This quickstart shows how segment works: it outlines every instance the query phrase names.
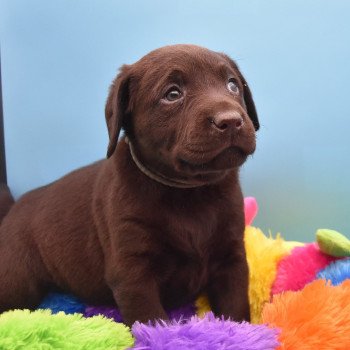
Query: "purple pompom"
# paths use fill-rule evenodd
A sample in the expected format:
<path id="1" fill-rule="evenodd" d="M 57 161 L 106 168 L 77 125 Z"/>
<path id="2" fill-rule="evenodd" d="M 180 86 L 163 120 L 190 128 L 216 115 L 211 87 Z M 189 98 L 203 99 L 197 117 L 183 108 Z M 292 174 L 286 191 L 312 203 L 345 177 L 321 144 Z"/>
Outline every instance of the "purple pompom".
<path id="1" fill-rule="evenodd" d="M 89 306 L 85 308 L 84 316 L 87 317 L 92 317 L 98 315 L 102 315 L 108 318 L 112 319 L 116 322 L 122 322 L 122 318 L 120 313 L 118 309 L 114 307 L 106 306 Z"/>
<path id="2" fill-rule="evenodd" d="M 106 306 L 87 306 L 84 313 L 84 317 L 92 317 L 96 315 L 102 315 L 108 318 L 112 319 L 116 322 L 123 322 L 121 315 L 119 311 L 116 307 Z M 180 320 L 187 320 L 195 314 L 195 308 L 194 304 L 189 304 L 175 310 L 168 311 L 167 313 L 170 319 L 179 321 Z"/>
<path id="3" fill-rule="evenodd" d="M 132 332 L 136 340 L 134 349 L 139 350 L 206 350 L 220 350 L 224 349 L 229 350 L 274 350 L 279 344 L 277 337 L 279 332 L 275 329 L 271 329 L 264 325 L 252 325 L 246 322 L 238 323 L 222 319 L 215 318 L 212 313 L 208 313 L 203 319 L 193 316 L 187 324 L 180 321 L 172 321 L 171 323 L 159 322 L 155 326 L 143 324 L 136 322 L 132 328 Z"/>
<path id="4" fill-rule="evenodd" d="M 177 321 L 184 320 L 184 321 L 189 319 L 196 314 L 196 309 L 194 305 L 194 303 L 190 304 L 188 304 L 179 308 L 173 310 L 167 311 L 167 312 L 169 319 Z"/>

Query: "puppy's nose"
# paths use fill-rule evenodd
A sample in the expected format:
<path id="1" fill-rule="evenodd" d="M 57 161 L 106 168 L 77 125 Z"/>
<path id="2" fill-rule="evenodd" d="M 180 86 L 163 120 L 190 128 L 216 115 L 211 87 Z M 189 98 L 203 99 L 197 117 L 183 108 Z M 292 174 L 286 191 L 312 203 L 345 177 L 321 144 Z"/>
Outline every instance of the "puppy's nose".
<path id="1" fill-rule="evenodd" d="M 211 122 L 214 128 L 222 132 L 229 130 L 233 131 L 237 131 L 241 129 L 244 125 L 244 121 L 242 117 L 239 113 L 235 112 L 231 113 L 220 113 L 211 119 Z"/>

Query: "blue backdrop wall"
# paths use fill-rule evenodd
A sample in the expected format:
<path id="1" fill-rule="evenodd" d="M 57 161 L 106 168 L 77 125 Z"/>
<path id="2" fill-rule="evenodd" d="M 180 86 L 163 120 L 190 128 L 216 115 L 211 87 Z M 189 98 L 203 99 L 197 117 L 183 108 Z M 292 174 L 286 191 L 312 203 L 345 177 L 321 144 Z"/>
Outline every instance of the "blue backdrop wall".
<path id="1" fill-rule="evenodd" d="M 119 66 L 124 63 L 132 63 L 152 49 L 172 43 L 194 43 L 227 53 L 237 60 L 253 91 L 262 126 L 258 136 L 258 150 L 241 171 L 244 194 L 256 196 L 261 208 L 255 224 L 266 230 L 279 231 L 289 239 L 313 241 L 315 230 L 320 227 L 328 227 L 350 234 L 350 156 L 350 114 L 348 105 L 350 73 L 350 2 L 346 0 L 323 1 L 319 0 L 226 0 L 130 1 L 102 0 L 34 0 L 30 1 L 2 0 L 0 4 L 0 25 L 6 143 L 9 185 L 16 196 L 54 180 L 69 171 L 105 156 L 107 136 L 103 113 L 108 87 Z"/>

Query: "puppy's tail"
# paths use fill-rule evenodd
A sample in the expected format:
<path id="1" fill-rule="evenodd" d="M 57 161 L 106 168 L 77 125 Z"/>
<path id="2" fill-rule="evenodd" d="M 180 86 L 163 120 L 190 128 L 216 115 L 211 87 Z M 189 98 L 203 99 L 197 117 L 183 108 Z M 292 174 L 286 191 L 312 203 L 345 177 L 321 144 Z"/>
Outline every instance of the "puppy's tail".
<path id="1" fill-rule="evenodd" d="M 7 214 L 15 202 L 13 197 L 8 186 L 4 183 L 0 183 L 0 223 L 1 223 L 3 219 Z"/>

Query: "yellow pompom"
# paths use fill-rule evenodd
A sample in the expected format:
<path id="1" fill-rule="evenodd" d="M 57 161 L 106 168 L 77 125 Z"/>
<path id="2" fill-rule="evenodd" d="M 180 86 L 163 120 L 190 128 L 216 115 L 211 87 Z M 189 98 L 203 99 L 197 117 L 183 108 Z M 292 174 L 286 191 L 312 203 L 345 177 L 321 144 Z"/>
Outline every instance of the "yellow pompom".
<path id="1" fill-rule="evenodd" d="M 270 296 L 271 288 L 276 276 L 278 262 L 285 256 L 288 255 L 293 248 L 303 244 L 296 242 L 286 242 L 277 234 L 276 238 L 266 237 L 260 229 L 251 226 L 247 226 L 245 232 L 245 244 L 248 264 L 249 266 L 249 294 L 251 314 L 251 323 L 261 323 L 261 315 L 264 304 L 270 300 Z"/>
<path id="2" fill-rule="evenodd" d="M 197 311 L 197 315 L 202 318 L 203 317 L 204 317 L 207 312 L 211 311 L 211 309 L 207 296 L 203 294 L 204 295 L 199 296 L 196 301 L 195 304 Z"/>

